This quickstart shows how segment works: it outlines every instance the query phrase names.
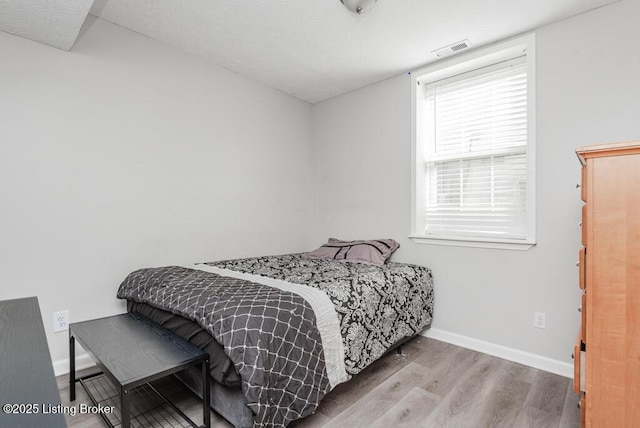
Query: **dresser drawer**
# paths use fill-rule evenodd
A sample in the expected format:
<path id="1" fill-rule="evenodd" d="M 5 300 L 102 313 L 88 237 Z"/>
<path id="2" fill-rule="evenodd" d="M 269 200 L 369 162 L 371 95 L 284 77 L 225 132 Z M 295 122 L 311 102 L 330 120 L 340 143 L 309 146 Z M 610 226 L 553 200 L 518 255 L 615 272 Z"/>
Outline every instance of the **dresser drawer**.
<path id="1" fill-rule="evenodd" d="M 574 359 L 574 392 L 578 394 L 585 391 L 586 377 L 586 349 L 584 344 L 581 339 L 582 331 L 582 326 L 581 329 L 576 340 L 574 347 L 573 357 Z"/>
<path id="2" fill-rule="evenodd" d="M 581 172 L 581 197 L 582 201 L 586 202 L 587 200 L 587 167 L 583 165 Z"/>
<path id="3" fill-rule="evenodd" d="M 588 228 L 587 221 L 587 205 L 583 205 L 582 207 L 581 224 L 581 237 L 582 245 L 585 246 L 587 245 L 587 232 Z"/>
<path id="4" fill-rule="evenodd" d="M 577 264 L 579 271 L 579 288 L 584 291 L 586 287 L 586 248 L 580 248 L 579 255 L 578 264 Z"/>
<path id="5" fill-rule="evenodd" d="M 587 303 L 587 296 L 586 292 L 582 294 L 581 299 L 581 305 L 580 309 L 581 315 L 581 341 L 586 344 L 586 329 L 587 325 L 586 321 Z"/>

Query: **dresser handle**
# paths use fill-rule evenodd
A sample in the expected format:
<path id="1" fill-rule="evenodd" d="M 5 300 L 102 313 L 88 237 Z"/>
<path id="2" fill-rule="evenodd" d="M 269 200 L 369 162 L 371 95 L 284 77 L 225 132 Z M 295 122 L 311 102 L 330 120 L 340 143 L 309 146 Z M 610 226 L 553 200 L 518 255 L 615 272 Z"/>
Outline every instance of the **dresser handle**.
<path id="1" fill-rule="evenodd" d="M 579 306 L 578 308 L 578 312 L 582 312 L 582 306 Z"/>
<path id="2" fill-rule="evenodd" d="M 580 188 L 581 186 L 582 188 L 581 184 L 577 183 L 579 184 L 576 184 L 576 189 Z"/>
<path id="3" fill-rule="evenodd" d="M 575 359 L 574 353 L 572 353 L 571 356 L 572 359 Z"/>
<path id="4" fill-rule="evenodd" d="M 582 221 L 580 221 L 579 224 L 580 228 L 582 225 Z"/>
<path id="5" fill-rule="evenodd" d="M 580 261 L 577 261 L 576 264 L 577 267 L 581 266 L 580 265 Z"/>

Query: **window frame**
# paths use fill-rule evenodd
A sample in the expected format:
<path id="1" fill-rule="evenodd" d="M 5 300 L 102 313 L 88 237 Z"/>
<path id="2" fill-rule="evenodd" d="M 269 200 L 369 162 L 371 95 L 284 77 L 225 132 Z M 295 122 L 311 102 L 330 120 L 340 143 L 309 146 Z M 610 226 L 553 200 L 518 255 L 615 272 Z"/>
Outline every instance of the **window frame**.
<path id="1" fill-rule="evenodd" d="M 411 100 L 412 106 L 411 129 L 412 146 L 411 173 L 411 233 L 409 237 L 417 243 L 443 245 L 518 250 L 527 250 L 536 244 L 536 191 L 535 162 L 536 146 L 535 85 L 536 81 L 535 70 L 535 34 L 529 34 L 432 64 L 411 73 Z M 420 171 L 424 166 L 421 150 L 420 133 L 418 119 L 418 104 L 420 100 L 421 82 L 433 82 L 476 70 L 519 57 L 526 56 L 527 76 L 527 226 L 525 239 L 521 239 L 433 234 L 425 235 L 418 227 L 419 219 L 418 212 L 419 206 L 418 197 L 426 192 Z"/>

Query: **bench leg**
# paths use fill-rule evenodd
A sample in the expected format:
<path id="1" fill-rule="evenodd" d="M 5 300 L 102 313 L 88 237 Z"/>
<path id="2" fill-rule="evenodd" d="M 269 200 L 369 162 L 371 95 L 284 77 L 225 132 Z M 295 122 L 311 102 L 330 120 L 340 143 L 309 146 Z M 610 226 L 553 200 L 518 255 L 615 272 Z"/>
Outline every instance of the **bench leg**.
<path id="1" fill-rule="evenodd" d="M 121 387 L 120 390 L 121 415 L 121 428 L 130 428 L 130 409 L 129 392 L 127 388 Z"/>
<path id="2" fill-rule="evenodd" d="M 75 339 L 71 334 L 69 337 L 69 352 L 70 370 L 69 375 L 70 397 L 70 401 L 75 401 L 76 397 L 76 388 L 75 365 Z"/>
<path id="3" fill-rule="evenodd" d="M 210 418 L 211 414 L 210 403 L 210 366 L 209 357 L 202 362 L 203 390 L 203 419 L 205 428 L 210 428 Z"/>

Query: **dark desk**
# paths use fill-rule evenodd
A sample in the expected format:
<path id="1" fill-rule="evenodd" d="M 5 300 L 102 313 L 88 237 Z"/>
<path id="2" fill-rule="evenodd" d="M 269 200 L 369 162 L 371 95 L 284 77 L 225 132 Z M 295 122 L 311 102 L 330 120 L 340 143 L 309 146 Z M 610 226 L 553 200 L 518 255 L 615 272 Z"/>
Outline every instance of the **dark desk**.
<path id="1" fill-rule="evenodd" d="M 37 297 L 0 301 L 0 405 L 4 406 L 0 414 L 0 427 L 29 428 L 41 427 L 54 428 L 67 426 L 63 413 L 51 413 L 62 407 Z M 7 405 L 15 405 L 7 410 Z"/>

